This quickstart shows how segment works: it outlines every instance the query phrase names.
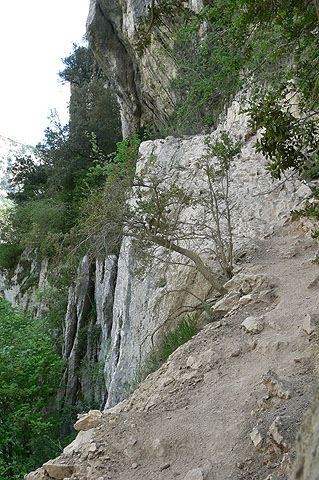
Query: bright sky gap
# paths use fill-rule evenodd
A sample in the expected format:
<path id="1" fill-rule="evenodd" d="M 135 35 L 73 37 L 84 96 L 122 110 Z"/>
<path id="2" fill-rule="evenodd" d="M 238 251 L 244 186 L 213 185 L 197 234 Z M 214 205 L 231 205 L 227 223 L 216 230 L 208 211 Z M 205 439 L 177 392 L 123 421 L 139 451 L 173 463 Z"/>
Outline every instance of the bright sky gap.
<path id="1" fill-rule="evenodd" d="M 82 44 L 82 38 L 85 33 L 85 23 L 89 8 L 89 0 L 57 0 L 53 2 L 48 0 L 17 0 L 1 2 L 0 9 L 0 34 L 1 56 L 0 91 L 0 134 L 26 144 L 34 145 L 43 140 L 45 128 L 49 125 L 48 117 L 51 110 L 56 109 L 62 123 L 66 123 L 68 118 L 69 85 L 62 85 L 57 73 L 64 68 L 61 59 L 69 55 L 72 51 L 72 46 L 74 42 Z"/>

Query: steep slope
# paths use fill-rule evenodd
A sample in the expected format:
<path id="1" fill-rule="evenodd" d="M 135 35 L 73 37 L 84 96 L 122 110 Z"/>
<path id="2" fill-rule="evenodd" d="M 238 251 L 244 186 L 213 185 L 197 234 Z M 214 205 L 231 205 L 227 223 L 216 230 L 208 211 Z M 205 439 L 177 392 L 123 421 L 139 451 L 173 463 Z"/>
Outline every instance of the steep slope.
<path id="1" fill-rule="evenodd" d="M 152 341 L 160 338 L 164 330 L 162 326 L 170 328 L 175 326 L 183 312 L 190 310 L 200 302 L 215 296 L 210 284 L 190 262 L 186 262 L 177 255 L 170 261 L 166 261 L 166 252 L 159 247 L 156 256 L 165 260 L 149 268 L 142 276 L 135 273 L 138 260 L 129 239 L 123 242 L 118 260 L 115 256 L 92 263 L 85 257 L 78 268 L 78 280 L 69 289 L 67 308 L 63 324 L 62 352 L 67 364 L 59 397 L 62 402 L 70 402 L 79 409 L 112 407 L 128 396 L 137 373 L 152 347 Z M 229 194 L 233 205 L 232 213 L 234 256 L 237 262 L 251 250 L 251 245 L 257 240 L 278 230 L 290 219 L 289 211 L 299 206 L 311 190 L 297 178 L 290 178 L 285 182 L 273 181 L 266 171 L 266 160 L 255 152 L 256 135 L 250 134 L 232 168 Z M 180 184 L 186 189 L 202 189 L 202 173 L 198 168 L 205 153 L 205 136 L 198 136 L 143 142 L 140 148 L 139 172 L 146 167 L 155 155 L 157 167 L 176 176 Z M 11 280 L 11 286 L 4 291 L 6 298 L 24 307 L 35 305 L 35 289 L 26 289 L 30 285 L 41 292 L 47 287 L 48 262 L 44 261 L 39 265 L 29 259 L 30 268 L 22 279 L 23 270 L 19 266 Z M 246 116 L 238 114 L 239 105 L 235 102 L 229 112 L 225 123 L 210 136 L 213 141 L 225 129 L 233 136 L 244 136 L 248 133 Z M 212 239 L 202 240 L 199 245 L 191 238 L 188 242 L 189 248 L 203 252 L 203 260 L 214 270 L 218 267 L 207 253 L 207 248 L 214 248 Z M 38 315 L 45 305 L 37 305 Z M 195 214 L 202 217 L 203 213 L 199 208 Z M 189 210 L 185 215 L 192 215 L 194 210 Z"/>
<path id="2" fill-rule="evenodd" d="M 59 458 L 46 465 L 36 473 L 26 476 L 27 480 L 56 478 L 89 479 L 126 479 L 137 480 L 149 478 L 168 479 L 174 478 L 189 479 L 287 479 L 295 449 L 294 439 L 301 418 L 308 405 L 318 371 L 315 359 L 319 348 L 318 330 L 315 313 L 318 309 L 318 265 L 313 261 L 316 257 L 316 248 L 305 232 L 309 227 L 298 221 L 294 221 L 277 232 L 255 242 L 236 276 L 228 283 L 229 292 L 240 292 L 241 298 L 234 304 L 214 307 L 226 313 L 222 320 L 209 324 L 187 344 L 177 350 L 159 371 L 149 376 L 130 398 L 99 416 L 93 429 L 89 427 L 94 414 L 79 422 L 78 429 L 84 429 Z M 242 322 L 249 316 L 259 320 L 252 326 L 243 327 Z"/>

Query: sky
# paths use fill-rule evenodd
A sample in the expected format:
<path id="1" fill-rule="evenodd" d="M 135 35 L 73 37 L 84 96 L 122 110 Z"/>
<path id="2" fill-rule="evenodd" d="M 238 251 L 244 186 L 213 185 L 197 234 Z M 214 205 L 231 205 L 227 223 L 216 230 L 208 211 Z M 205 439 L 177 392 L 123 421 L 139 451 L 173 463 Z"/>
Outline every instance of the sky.
<path id="1" fill-rule="evenodd" d="M 72 51 L 73 42 L 81 44 L 85 29 L 86 18 L 89 10 L 89 0 L 0 0 L 0 44 L 1 48 L 0 63 L 0 134 L 22 143 L 34 145 L 43 140 L 45 127 L 49 126 L 48 117 L 52 109 L 56 109 L 63 124 L 67 123 L 68 117 L 69 86 L 61 83 L 58 74 L 64 67 L 61 59 L 67 57 Z"/>

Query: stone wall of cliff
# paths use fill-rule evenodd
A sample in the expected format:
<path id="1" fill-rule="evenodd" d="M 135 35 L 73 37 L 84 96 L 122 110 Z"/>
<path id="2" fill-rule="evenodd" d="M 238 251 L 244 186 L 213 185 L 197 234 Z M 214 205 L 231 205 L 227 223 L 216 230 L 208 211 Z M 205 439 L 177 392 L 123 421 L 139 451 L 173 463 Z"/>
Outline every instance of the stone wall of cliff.
<path id="1" fill-rule="evenodd" d="M 170 41 L 171 34 L 174 29 L 174 23 L 179 21 L 181 14 L 178 8 L 175 19 L 173 14 L 165 15 L 165 10 L 162 11 L 160 25 L 156 25 L 152 20 L 152 10 L 155 4 L 150 0 L 115 0 L 111 2 L 104 0 L 91 0 L 87 24 L 87 32 L 90 45 L 99 64 L 112 84 L 117 94 L 121 111 L 123 136 L 127 137 L 138 131 L 147 124 L 159 127 L 163 125 L 172 111 L 174 104 L 174 98 L 169 86 L 174 74 L 174 64 L 164 52 L 166 43 Z M 182 8 L 198 11 L 203 5 L 202 0 L 190 0 L 186 2 L 174 2 Z M 144 40 L 145 45 L 141 45 L 141 33 L 142 29 L 147 38 L 153 39 L 151 44 Z"/>
<path id="2" fill-rule="evenodd" d="M 73 404 L 99 407 L 112 406 L 127 397 L 139 369 L 152 346 L 152 334 L 156 331 L 155 342 L 165 330 L 161 325 L 168 327 L 175 325 L 179 314 L 213 295 L 211 286 L 189 262 L 181 262 L 181 257 L 176 254 L 176 264 L 164 261 L 147 270 L 142 277 L 135 274 L 137 259 L 130 240 L 126 239 L 123 243 L 119 257 L 113 256 L 92 265 L 85 256 L 80 265 L 76 282 L 69 290 L 67 311 L 64 319 L 62 345 L 63 355 L 67 363 L 60 398 L 65 398 Z M 290 211 L 298 206 L 310 192 L 309 188 L 295 177 L 283 182 L 273 181 L 267 173 L 265 159 L 255 151 L 256 136 L 249 136 L 231 170 L 230 195 L 233 205 L 232 217 L 235 260 L 239 261 L 253 246 L 254 242 L 272 233 L 289 221 Z M 156 164 L 171 174 L 177 170 L 181 185 L 187 189 L 200 188 L 202 180 L 196 167 L 205 152 L 205 137 L 200 135 L 181 139 L 170 137 L 166 139 L 143 142 L 140 148 L 140 158 L 137 168 L 138 172 L 147 165 L 150 159 L 156 157 Z M 235 102 L 229 111 L 225 124 L 210 137 L 217 138 L 221 130 L 226 130 L 233 136 L 245 137 L 247 130 L 246 117 L 238 113 L 239 105 Z M 36 299 L 23 287 L 30 277 L 22 281 L 19 266 L 9 288 L 4 291 L 8 299 L 25 307 Z M 37 290 L 45 288 L 48 265 L 42 262 Z M 217 268 L 211 258 L 205 256 L 205 261 L 213 270 Z M 165 260 L 166 256 L 164 249 L 158 249 L 157 256 Z M 36 268 L 32 263 L 29 274 L 34 275 Z M 207 245 L 202 244 L 199 248 L 212 247 L 206 239 Z M 195 249 L 199 246 L 194 242 L 190 247 Z M 39 315 L 44 306 L 38 305 Z M 186 215 L 193 214 L 189 210 Z"/>

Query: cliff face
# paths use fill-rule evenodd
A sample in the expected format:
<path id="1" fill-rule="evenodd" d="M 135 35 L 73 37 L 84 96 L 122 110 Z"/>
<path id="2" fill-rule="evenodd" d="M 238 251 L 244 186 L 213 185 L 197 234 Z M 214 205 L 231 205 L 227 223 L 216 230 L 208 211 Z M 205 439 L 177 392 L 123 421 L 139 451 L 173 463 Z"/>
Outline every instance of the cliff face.
<path id="1" fill-rule="evenodd" d="M 164 9 L 161 15 L 160 25 L 155 25 L 153 16 L 154 2 L 150 0 L 115 0 L 111 2 L 107 0 L 91 0 L 87 24 L 87 32 L 90 45 L 99 64 L 112 84 L 118 96 L 121 112 L 123 136 L 126 137 L 140 130 L 143 125 L 148 124 L 159 126 L 163 124 L 171 112 L 174 104 L 174 99 L 169 87 L 170 81 L 174 75 L 174 66 L 172 62 L 164 53 L 165 47 L 170 41 L 171 34 L 174 29 L 174 22 L 178 21 L 178 15 L 181 16 L 180 10 L 176 10 L 176 19 L 172 14 L 166 15 Z M 186 2 L 174 2 L 182 8 L 194 10 L 199 10 L 202 6 L 202 0 L 190 0 Z M 153 39 L 151 45 L 147 45 L 149 38 Z"/>
<path id="2" fill-rule="evenodd" d="M 290 221 L 279 213 L 278 206 L 293 198 L 293 189 L 286 189 L 277 184 L 276 194 L 271 195 L 272 204 L 265 202 L 270 222 L 260 226 L 261 237 L 250 238 L 246 256 L 237 265 L 237 272 L 226 286 L 228 294 L 213 308 L 224 312 L 224 317 L 207 325 L 201 332 L 173 353 L 162 367 L 143 382 L 129 399 L 104 412 L 92 411 L 80 417 L 75 429 L 80 431 L 77 437 L 58 458 L 47 463 L 35 472 L 26 476 L 26 480 L 46 480 L 68 478 L 75 480 L 127 479 L 142 480 L 153 478 L 167 480 L 178 477 L 182 480 L 244 480 L 256 478 L 262 480 L 287 480 L 295 454 L 295 436 L 302 416 L 307 408 L 318 373 L 319 330 L 317 321 L 318 301 L 318 266 L 313 261 L 317 250 L 302 220 Z M 318 422 L 309 415 L 303 426 L 301 437 L 315 441 L 300 449 L 301 455 L 293 479 L 316 479 L 318 462 L 314 461 L 318 442 Z M 137 281 L 126 279 L 126 297 L 118 295 L 118 300 L 122 299 L 122 319 L 122 342 L 129 328 L 138 327 L 137 323 L 128 326 L 136 307 L 146 311 L 145 300 L 148 299 L 150 309 L 153 289 L 137 290 Z M 256 184 L 263 179 L 260 169 L 257 182 L 247 181 L 247 199 L 256 193 Z M 118 368 L 125 356 L 126 340 L 119 357 Z M 277 210 L 277 222 L 274 234 L 270 234 L 275 216 Z M 318 413 L 317 396 L 311 410 Z M 250 232 L 249 223 L 244 222 L 246 232 Z M 144 330 L 152 313 L 149 309 L 149 316 L 145 320 Z M 150 275 L 147 285 L 152 286 Z"/>
<path id="3" fill-rule="evenodd" d="M 65 398 L 73 404 L 102 408 L 106 405 L 110 407 L 127 397 L 137 374 L 152 346 L 152 340 L 156 341 L 166 328 L 176 325 L 177 318 L 214 294 L 210 285 L 192 264 L 176 253 L 172 261 L 166 261 L 166 250 L 159 247 L 157 254 L 163 261 L 148 269 L 143 276 L 135 274 L 137 259 L 130 240 L 126 239 L 123 243 L 118 259 L 112 256 L 93 265 L 85 257 L 79 266 L 77 283 L 69 289 L 67 312 L 65 316 L 63 330 L 63 355 L 67 362 L 60 398 Z M 262 156 L 255 153 L 256 136 L 250 136 L 232 167 L 229 195 L 233 205 L 232 216 L 234 251 L 235 260 L 239 262 L 253 247 L 254 242 L 274 232 L 290 220 L 290 210 L 298 207 L 310 190 L 297 179 L 291 179 L 282 184 L 272 180 L 266 172 L 266 163 Z M 205 137 L 200 135 L 182 139 L 170 138 L 142 143 L 137 171 L 142 170 L 156 155 L 156 165 L 171 176 L 177 174 L 180 183 L 186 190 L 195 188 L 200 190 L 203 180 L 197 167 L 205 153 Z M 25 307 L 35 302 L 35 297 L 28 292 L 27 287 L 37 282 L 29 280 L 35 275 L 36 265 L 31 262 L 29 275 L 22 280 L 20 266 L 13 279 L 13 285 L 4 292 L 8 299 Z M 245 116 L 238 113 L 239 105 L 234 103 L 223 126 L 210 136 L 217 139 L 221 130 L 226 129 L 231 135 L 245 137 L 247 129 Z M 212 240 L 206 239 L 198 245 L 195 240 L 188 245 L 195 251 L 204 251 L 213 247 Z M 44 262 L 40 269 L 38 289 L 43 290 L 46 286 L 46 272 L 49 266 Z M 203 259 L 214 271 L 217 267 L 212 259 L 204 254 Z M 193 210 L 187 210 L 184 217 L 193 215 Z M 203 212 L 198 210 L 195 215 L 202 216 Z M 44 306 L 38 305 L 38 315 Z"/>

